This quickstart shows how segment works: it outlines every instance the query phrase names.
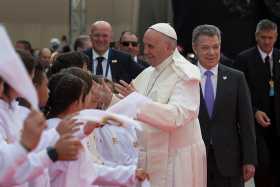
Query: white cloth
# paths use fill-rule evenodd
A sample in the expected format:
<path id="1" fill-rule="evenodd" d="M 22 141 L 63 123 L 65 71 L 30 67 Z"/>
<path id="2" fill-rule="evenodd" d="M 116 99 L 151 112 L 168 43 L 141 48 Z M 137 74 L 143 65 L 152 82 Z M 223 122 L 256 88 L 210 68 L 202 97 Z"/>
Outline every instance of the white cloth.
<path id="1" fill-rule="evenodd" d="M 183 187 L 187 186 L 196 187 L 206 187 L 206 155 L 205 146 L 201 134 L 198 116 L 200 97 L 199 83 L 200 79 L 200 73 L 197 67 L 190 63 L 175 50 L 173 55 L 168 58 L 157 67 L 150 67 L 144 70 L 133 82 L 138 92 L 151 98 L 154 102 L 146 104 L 140 108 L 137 114 L 138 120 L 144 122 L 142 125 L 144 129 L 139 135 L 140 155 L 139 165 L 145 169 L 150 174 L 151 180 L 151 186 L 156 187 Z"/>
<path id="2" fill-rule="evenodd" d="M 19 118 L 16 111 L 17 103 L 12 101 L 12 104 L 9 104 L 0 99 L 0 141 L 2 146 L 0 148 L 1 149 L 0 153 L 10 150 L 5 148 L 10 147 L 8 146 L 17 147 L 8 155 L 12 157 L 8 158 L 5 155 L 1 156 L 0 164 L 5 166 L 0 168 L 2 174 L 2 168 L 4 174 L 0 180 L 0 186 L 18 186 L 23 187 L 28 186 L 48 187 L 49 183 L 48 174 L 46 173 L 46 169 L 52 162 L 47 155 L 46 150 L 38 151 L 37 153 L 33 152 L 26 154 L 18 144 L 18 143 L 23 122 Z M 6 164 L 11 164 L 11 159 L 15 159 L 13 164 L 9 166 Z M 12 153 L 17 154 L 23 158 L 18 158 L 17 155 L 12 155 Z M 7 160 L 2 160 L 2 158 L 6 158 Z"/>
<path id="3" fill-rule="evenodd" d="M 30 78 L 21 60 L 16 53 L 8 36 L 3 26 L 0 23 L 0 77 L 1 77 L 13 88 L 23 97 L 28 100 L 34 109 L 38 109 L 38 100 L 37 93 L 31 79 Z"/>
<path id="4" fill-rule="evenodd" d="M 113 166 L 120 165 L 137 165 L 138 158 L 136 129 L 142 130 L 137 122 L 131 119 L 121 115 L 118 115 L 108 111 L 94 110 L 85 110 L 80 112 L 81 113 L 77 116 L 81 119 L 91 119 L 94 121 L 102 121 L 102 118 L 109 116 L 113 116 L 117 119 L 123 123 L 123 127 L 119 127 L 114 125 L 105 125 L 104 127 L 97 129 L 89 136 L 89 140 L 88 145 L 90 151 L 91 149 L 92 154 L 98 154 L 98 160 L 107 165 Z"/>
<path id="5" fill-rule="evenodd" d="M 124 115 L 130 118 L 135 119 L 136 117 L 136 113 L 139 107 L 140 108 L 145 104 L 151 102 L 152 100 L 136 92 L 134 92 L 130 94 L 129 95 L 108 108 L 107 111 L 110 112 L 119 114 Z M 112 99 L 116 99 L 115 97 Z"/>
<path id="6" fill-rule="evenodd" d="M 114 114 L 110 111 L 90 110 L 80 111 L 80 116 L 83 118 L 92 118 L 93 121 L 101 121 L 101 118 L 108 116 L 113 116 L 123 122 L 124 127 L 119 127 L 112 125 L 105 125 L 104 127 L 97 129 L 89 136 L 89 140 L 87 143 L 89 149 L 91 153 L 95 156 L 99 163 L 114 167 L 121 167 L 118 165 L 122 165 L 132 167 L 136 167 L 138 160 L 137 142 L 136 129 L 141 129 L 137 122 L 124 116 Z M 102 187 L 105 187 L 103 184 Z M 109 187 L 107 184 L 106 187 Z M 132 183 L 130 186 L 132 187 Z"/>
<path id="7" fill-rule="evenodd" d="M 54 187 L 78 187 L 76 186 L 90 187 L 94 185 L 111 185 L 130 186 L 135 183 L 135 177 L 134 175 L 136 167 L 134 166 L 123 166 L 109 167 L 94 163 L 94 157 L 90 154 L 86 145 L 87 139 L 86 137 L 82 142 L 83 144 L 83 149 L 79 156 L 78 160 L 69 162 L 58 162 L 51 166 L 49 170 L 50 175 L 51 179 L 51 186 Z M 61 120 L 58 118 L 52 118 L 47 121 L 49 128 L 55 128 Z M 78 117 L 76 118 L 84 120 L 86 118 L 82 118 L 84 119 Z"/>

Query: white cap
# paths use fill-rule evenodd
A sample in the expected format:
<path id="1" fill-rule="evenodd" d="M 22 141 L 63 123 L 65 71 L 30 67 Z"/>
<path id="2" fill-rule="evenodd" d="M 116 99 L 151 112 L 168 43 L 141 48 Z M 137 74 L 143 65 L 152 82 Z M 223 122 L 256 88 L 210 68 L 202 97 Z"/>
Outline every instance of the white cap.
<path id="1" fill-rule="evenodd" d="M 159 23 L 155 24 L 149 27 L 149 29 L 152 29 L 161 33 L 167 36 L 176 40 L 177 40 L 177 35 L 175 29 L 168 23 Z"/>

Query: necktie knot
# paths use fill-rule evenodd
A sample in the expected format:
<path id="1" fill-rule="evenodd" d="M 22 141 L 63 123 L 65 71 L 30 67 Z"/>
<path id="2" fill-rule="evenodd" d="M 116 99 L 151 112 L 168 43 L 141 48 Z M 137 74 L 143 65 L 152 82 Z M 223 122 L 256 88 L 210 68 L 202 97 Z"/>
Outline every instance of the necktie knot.
<path id="1" fill-rule="evenodd" d="M 265 63 L 270 63 L 270 58 L 268 54 L 265 58 Z"/>
<path id="2" fill-rule="evenodd" d="M 205 71 L 204 75 L 208 77 L 207 78 L 212 76 L 213 74 L 213 72 L 208 70 L 206 71 Z"/>
<path id="3" fill-rule="evenodd" d="M 99 63 L 103 61 L 104 59 L 104 57 L 100 56 L 101 57 L 97 57 L 96 59 L 98 62 Z"/>

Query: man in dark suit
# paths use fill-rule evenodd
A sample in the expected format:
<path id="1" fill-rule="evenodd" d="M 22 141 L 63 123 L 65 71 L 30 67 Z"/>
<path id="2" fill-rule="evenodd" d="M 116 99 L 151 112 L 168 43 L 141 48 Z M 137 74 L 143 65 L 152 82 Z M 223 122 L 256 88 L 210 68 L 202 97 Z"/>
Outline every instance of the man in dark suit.
<path id="1" fill-rule="evenodd" d="M 255 182 L 257 187 L 261 187 L 280 186 L 279 180 L 280 156 L 279 152 L 280 140 L 280 97 L 279 93 L 280 89 L 280 53 L 278 49 L 273 48 L 277 38 L 277 25 L 269 20 L 261 20 L 257 26 L 255 35 L 256 37 L 257 45 L 240 53 L 237 57 L 235 63 L 235 67 L 244 72 L 251 92 L 253 109 L 256 122 L 256 129 L 258 153 L 258 166 L 256 169 L 256 173 Z"/>
<path id="2" fill-rule="evenodd" d="M 199 115 L 199 119 L 203 138 L 206 146 L 207 156 L 207 179 L 208 187 L 226 187 L 230 186 L 239 187 L 243 187 L 245 182 L 254 176 L 256 160 L 256 147 L 254 127 L 254 122 L 249 92 L 244 75 L 240 72 L 223 65 L 219 63 L 221 54 L 220 52 L 221 40 L 220 30 L 216 26 L 210 25 L 200 25 L 194 29 L 192 41 L 193 50 L 198 59 L 197 64 L 200 69 L 202 74 L 201 89 L 201 99 Z"/>
<path id="3" fill-rule="evenodd" d="M 110 48 L 110 43 L 112 40 L 112 28 L 109 22 L 103 21 L 96 21 L 91 25 L 90 35 L 92 44 L 92 48 L 86 50 L 85 53 L 90 58 L 90 62 L 88 66 L 89 71 L 91 71 L 95 75 L 100 75 L 105 77 L 112 81 L 117 82 L 120 80 L 125 80 L 123 81 L 129 82 L 139 74 L 144 68 L 144 67 L 139 64 L 135 63 L 130 55 L 121 52 L 114 49 Z"/>
<path id="4" fill-rule="evenodd" d="M 119 48 L 120 50 L 129 54 L 132 55 L 133 58 L 135 62 L 140 64 L 144 66 L 144 67 L 148 67 L 149 65 L 149 64 L 139 57 L 140 53 L 140 44 L 138 40 L 138 37 L 133 33 L 129 31 L 123 31 L 121 34 L 119 42 Z"/>

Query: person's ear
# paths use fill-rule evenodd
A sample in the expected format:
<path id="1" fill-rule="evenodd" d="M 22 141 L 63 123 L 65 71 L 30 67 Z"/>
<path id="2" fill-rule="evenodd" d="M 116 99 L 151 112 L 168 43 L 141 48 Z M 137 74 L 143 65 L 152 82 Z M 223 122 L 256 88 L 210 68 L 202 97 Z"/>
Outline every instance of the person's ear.
<path id="1" fill-rule="evenodd" d="M 195 54 L 196 55 L 197 55 L 197 51 L 196 46 L 193 42 L 192 44 L 192 49 Z"/>

